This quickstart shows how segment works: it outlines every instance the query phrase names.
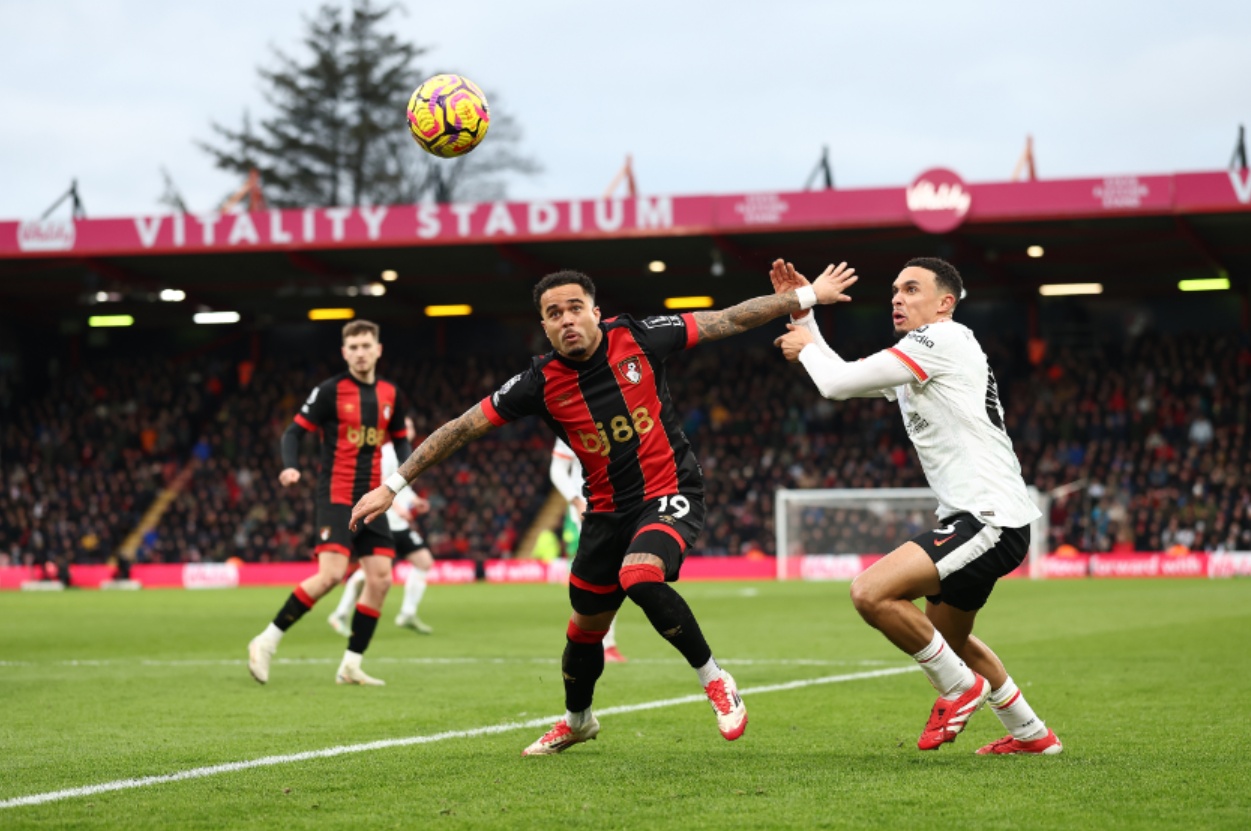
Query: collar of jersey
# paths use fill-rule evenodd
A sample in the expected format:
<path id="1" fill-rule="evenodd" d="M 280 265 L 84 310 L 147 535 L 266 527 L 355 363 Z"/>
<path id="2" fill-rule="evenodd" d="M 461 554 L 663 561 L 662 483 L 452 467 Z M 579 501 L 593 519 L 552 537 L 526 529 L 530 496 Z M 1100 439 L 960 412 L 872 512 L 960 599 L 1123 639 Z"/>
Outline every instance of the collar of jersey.
<path id="1" fill-rule="evenodd" d="M 602 364 L 606 361 L 606 357 L 608 346 L 608 338 L 606 324 L 615 318 L 608 321 L 602 321 L 598 326 L 601 333 L 601 342 L 591 357 L 585 361 L 578 361 L 565 357 L 554 348 L 553 352 L 555 359 L 567 367 L 580 372 L 589 370 Z"/>

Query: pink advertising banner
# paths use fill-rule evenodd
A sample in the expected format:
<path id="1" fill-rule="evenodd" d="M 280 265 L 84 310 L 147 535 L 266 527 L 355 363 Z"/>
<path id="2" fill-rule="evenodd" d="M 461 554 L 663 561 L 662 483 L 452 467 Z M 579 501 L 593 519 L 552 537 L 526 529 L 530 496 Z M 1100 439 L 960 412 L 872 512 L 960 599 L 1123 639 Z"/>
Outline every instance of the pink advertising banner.
<path id="1" fill-rule="evenodd" d="M 619 199 L 316 208 L 233 214 L 184 214 L 105 219 L 57 219 L 0 222 L 0 258 L 31 258 L 104 256 L 534 242 L 556 240 L 697 235 L 872 227 L 914 227 L 940 234 L 961 225 L 1107 216 L 1251 212 L 1251 171 L 1236 171 L 1025 182 L 969 184 L 952 171 L 936 169 L 921 174 L 908 187 L 706 196 L 659 196 Z"/>

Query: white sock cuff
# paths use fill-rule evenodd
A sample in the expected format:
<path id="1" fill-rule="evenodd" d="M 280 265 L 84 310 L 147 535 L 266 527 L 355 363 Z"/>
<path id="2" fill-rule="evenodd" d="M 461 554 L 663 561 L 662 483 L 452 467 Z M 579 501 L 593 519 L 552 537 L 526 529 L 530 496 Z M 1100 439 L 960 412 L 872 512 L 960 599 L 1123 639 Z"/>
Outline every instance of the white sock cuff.
<path id="1" fill-rule="evenodd" d="M 988 699 L 988 703 L 995 707 L 1002 707 L 1010 703 L 1015 696 L 1019 693 L 1019 689 L 1010 675 L 1004 683 L 997 689 L 991 692 Z"/>
<path id="2" fill-rule="evenodd" d="M 931 641 L 928 645 L 918 652 L 911 655 L 915 660 L 921 663 L 925 663 L 931 660 L 941 653 L 947 646 L 945 640 L 939 631 L 935 628 Z"/>
<path id="3" fill-rule="evenodd" d="M 721 677 L 721 669 L 714 657 L 710 657 L 707 663 L 701 667 L 697 668 L 697 672 L 702 686 L 706 686 Z"/>

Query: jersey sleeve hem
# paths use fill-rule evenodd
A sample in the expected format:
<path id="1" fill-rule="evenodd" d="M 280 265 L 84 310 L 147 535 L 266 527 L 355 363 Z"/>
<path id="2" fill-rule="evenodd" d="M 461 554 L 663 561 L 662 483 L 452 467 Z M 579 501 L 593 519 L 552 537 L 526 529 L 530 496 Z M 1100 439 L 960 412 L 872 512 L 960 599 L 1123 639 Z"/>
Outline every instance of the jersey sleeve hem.
<path id="1" fill-rule="evenodd" d="M 490 396 L 486 396 L 480 403 L 482 409 L 486 417 L 494 426 L 499 427 L 503 426 L 508 423 L 508 419 L 504 418 L 497 410 L 493 404 Z"/>
<path id="2" fill-rule="evenodd" d="M 897 358 L 911 371 L 918 381 L 923 382 L 927 381 L 929 377 L 918 363 L 904 352 L 898 348 L 892 347 L 886 350 Z"/>
<path id="3" fill-rule="evenodd" d="M 294 422 L 303 429 L 310 432 L 317 432 L 319 428 L 301 414 L 297 413 L 294 417 Z"/>
<path id="4" fill-rule="evenodd" d="M 696 345 L 698 341 L 698 326 L 693 313 L 685 313 L 680 316 L 684 322 L 686 329 L 686 340 L 684 349 L 690 349 Z"/>

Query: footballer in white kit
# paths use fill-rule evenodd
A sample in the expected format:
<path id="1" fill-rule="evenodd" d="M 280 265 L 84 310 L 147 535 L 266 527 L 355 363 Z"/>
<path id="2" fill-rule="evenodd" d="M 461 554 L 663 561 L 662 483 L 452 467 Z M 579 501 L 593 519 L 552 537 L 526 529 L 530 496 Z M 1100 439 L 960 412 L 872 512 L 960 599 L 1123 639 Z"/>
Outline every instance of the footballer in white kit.
<path id="1" fill-rule="evenodd" d="M 1004 421 L 996 380 L 972 331 L 950 317 L 964 293 L 962 279 L 954 267 L 937 257 L 910 260 L 892 285 L 892 321 L 899 343 L 857 362 L 845 362 L 824 340 L 811 313 L 801 312 L 776 342 L 788 360 L 801 362 L 824 397 L 840 400 L 855 397 L 881 397 L 896 401 L 927 480 L 937 496 L 939 527 L 914 537 L 865 571 L 852 585 L 852 601 L 860 615 L 898 647 L 915 658 L 939 694 L 917 747 L 931 751 L 955 740 L 973 713 L 988 700 L 1010 735 L 978 750 L 979 754 L 1055 755 L 1063 750 L 1060 741 L 1033 712 L 993 651 L 972 634 L 974 619 L 991 594 L 997 580 L 1019 566 L 1028 552 L 1031 522 L 1041 514 L 1029 496 Z M 776 290 L 804 292 L 809 283 L 788 263 L 776 261 L 771 276 Z M 928 600 L 924 614 L 912 602 L 922 596 Z"/>

